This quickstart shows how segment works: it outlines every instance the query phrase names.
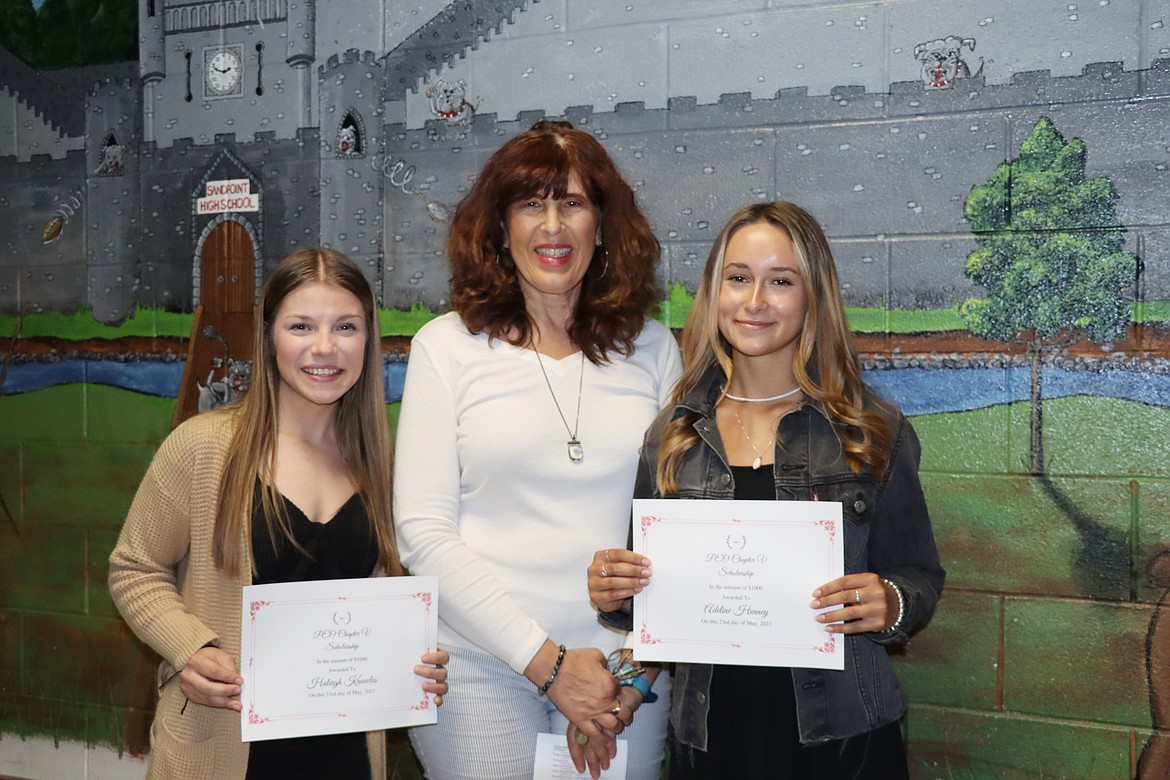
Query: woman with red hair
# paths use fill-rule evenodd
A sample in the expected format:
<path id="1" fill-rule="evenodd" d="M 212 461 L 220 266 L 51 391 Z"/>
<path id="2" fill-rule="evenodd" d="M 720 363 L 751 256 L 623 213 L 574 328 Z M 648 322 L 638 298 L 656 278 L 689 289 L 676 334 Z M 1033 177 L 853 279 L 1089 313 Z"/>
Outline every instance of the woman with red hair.
<path id="1" fill-rule="evenodd" d="M 564 122 L 543 121 L 506 142 L 490 159 L 454 216 L 448 240 L 451 271 L 451 312 L 425 325 L 413 339 L 398 430 L 394 501 L 403 561 L 412 572 L 440 577 L 439 637 L 460 695 L 449 698 L 437 725 L 412 730 L 415 749 L 431 780 L 531 778 L 538 732 L 565 733 L 580 771 L 588 764 L 595 778 L 613 755 L 616 735 L 626 729 L 648 690 L 620 684 L 606 667 L 606 657 L 623 646 L 624 635 L 599 625 L 577 572 L 597 547 L 625 545 L 640 435 L 667 399 L 681 368 L 677 347 L 669 329 L 647 316 L 659 299 L 654 270 L 661 250 L 631 190 L 598 140 Z M 627 738 L 630 780 L 657 780 L 667 726 L 665 707 L 646 704 Z"/>

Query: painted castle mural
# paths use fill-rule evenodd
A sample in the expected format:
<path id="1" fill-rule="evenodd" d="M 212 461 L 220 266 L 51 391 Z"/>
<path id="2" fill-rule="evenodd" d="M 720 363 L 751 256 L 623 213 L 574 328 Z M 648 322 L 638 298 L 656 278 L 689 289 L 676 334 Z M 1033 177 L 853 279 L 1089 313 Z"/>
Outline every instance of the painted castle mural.
<path id="1" fill-rule="evenodd" d="M 105 561 L 150 455 L 174 422 L 246 391 L 250 310 L 266 270 L 296 246 L 326 244 L 358 260 L 382 297 L 387 395 L 397 401 L 413 329 L 446 306 L 445 222 L 489 154 L 540 117 L 563 117 L 598 136 L 626 174 L 662 243 L 663 319 L 680 327 L 714 232 L 744 202 L 778 197 L 801 203 L 820 219 L 832 241 L 869 382 L 911 414 L 924 444 L 923 481 L 949 579 L 935 619 L 895 659 L 913 703 L 907 726 L 915 778 L 1160 777 L 1170 772 L 1170 645 L 1165 633 L 1170 522 L 1170 0 L 1050 2 L 891 0 L 797 3 L 739 0 L 419 0 L 404 4 L 378 0 L 138 0 L 138 61 L 57 69 L 35 68 L 0 48 L 0 539 L 0 775 L 140 777 L 139 753 L 151 703 L 148 659 L 121 623 L 105 591 Z"/>

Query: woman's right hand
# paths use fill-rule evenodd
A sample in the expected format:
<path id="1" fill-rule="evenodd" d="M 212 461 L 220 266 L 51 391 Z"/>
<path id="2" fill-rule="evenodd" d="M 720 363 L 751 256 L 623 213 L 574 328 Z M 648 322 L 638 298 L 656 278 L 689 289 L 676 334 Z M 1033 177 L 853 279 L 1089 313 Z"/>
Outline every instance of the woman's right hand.
<path id="1" fill-rule="evenodd" d="M 189 701 L 207 706 L 231 709 L 237 711 L 242 711 L 242 704 L 239 698 L 243 681 L 230 654 L 215 646 L 205 646 L 191 655 L 179 675 L 180 689 Z"/>
<path id="2" fill-rule="evenodd" d="M 612 612 L 618 610 L 625 600 L 640 592 L 649 584 L 651 572 L 649 559 L 626 549 L 612 548 L 595 552 L 593 563 L 587 568 L 587 579 L 590 602 L 602 612 Z"/>
<path id="3" fill-rule="evenodd" d="M 610 757 L 616 754 L 616 744 L 612 737 L 606 739 L 601 727 L 616 729 L 619 725 L 612 711 L 618 704 L 619 684 L 607 667 L 605 657 L 598 648 L 571 648 L 566 651 L 554 681 L 547 691 L 548 698 L 565 716 L 590 738 L 608 742 Z M 542 686 L 549 678 L 559 650 L 549 639 L 525 669 L 525 674 L 535 685 Z"/>

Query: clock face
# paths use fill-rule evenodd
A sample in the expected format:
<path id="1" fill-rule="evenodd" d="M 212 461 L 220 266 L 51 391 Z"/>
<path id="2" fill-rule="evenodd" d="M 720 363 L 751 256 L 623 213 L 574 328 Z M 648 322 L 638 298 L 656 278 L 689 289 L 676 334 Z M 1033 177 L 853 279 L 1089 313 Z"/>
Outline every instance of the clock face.
<path id="1" fill-rule="evenodd" d="M 207 60 L 206 73 L 206 84 L 211 95 L 226 95 L 237 91 L 241 77 L 241 63 L 238 55 L 233 49 L 220 49 L 211 54 Z"/>

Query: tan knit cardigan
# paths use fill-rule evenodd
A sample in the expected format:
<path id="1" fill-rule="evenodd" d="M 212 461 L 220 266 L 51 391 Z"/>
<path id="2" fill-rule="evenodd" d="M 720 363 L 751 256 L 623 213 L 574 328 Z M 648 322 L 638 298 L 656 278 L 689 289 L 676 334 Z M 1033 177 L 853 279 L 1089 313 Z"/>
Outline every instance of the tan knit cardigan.
<path id="1" fill-rule="evenodd" d="M 172 432 L 158 450 L 138 490 L 110 560 L 109 587 L 114 601 L 129 627 L 162 657 L 158 679 L 160 683 L 184 667 L 188 658 L 207 643 L 213 641 L 240 663 L 241 588 L 251 583 L 250 569 L 231 579 L 213 563 L 212 539 L 221 475 L 236 420 L 231 412 L 218 410 L 193 417 Z M 176 678 L 163 687 L 151 732 L 151 758 L 147 777 L 171 780 L 244 780 L 248 761 L 248 744 L 241 742 L 240 715 L 236 711 L 189 703 L 181 713 L 185 700 Z M 367 734 L 374 780 L 385 778 L 385 732 Z M 239 539 L 239 560 L 251 561 L 246 534 Z"/>

